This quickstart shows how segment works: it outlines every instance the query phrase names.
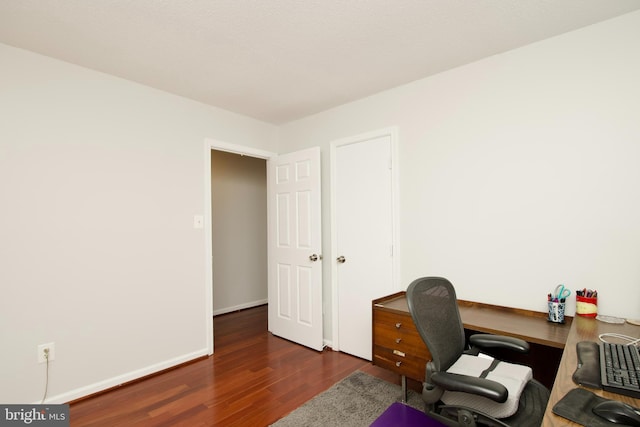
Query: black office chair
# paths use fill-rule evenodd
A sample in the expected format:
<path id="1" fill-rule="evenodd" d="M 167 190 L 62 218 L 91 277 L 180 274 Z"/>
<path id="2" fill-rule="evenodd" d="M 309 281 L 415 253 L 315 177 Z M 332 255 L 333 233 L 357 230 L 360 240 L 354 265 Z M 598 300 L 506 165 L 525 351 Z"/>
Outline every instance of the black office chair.
<path id="1" fill-rule="evenodd" d="M 427 363 L 422 395 L 427 414 L 449 426 L 539 427 L 541 423 L 549 397 L 548 388 L 531 378 L 531 368 L 477 357 L 480 349 L 505 348 L 524 353 L 529 351 L 528 343 L 520 339 L 509 337 L 485 334 L 472 335 L 469 339 L 471 347 L 465 350 L 465 336 L 453 285 L 446 278 L 434 277 L 425 277 L 413 281 L 409 286 L 406 293 L 409 309 L 416 327 L 432 356 L 432 361 Z"/>

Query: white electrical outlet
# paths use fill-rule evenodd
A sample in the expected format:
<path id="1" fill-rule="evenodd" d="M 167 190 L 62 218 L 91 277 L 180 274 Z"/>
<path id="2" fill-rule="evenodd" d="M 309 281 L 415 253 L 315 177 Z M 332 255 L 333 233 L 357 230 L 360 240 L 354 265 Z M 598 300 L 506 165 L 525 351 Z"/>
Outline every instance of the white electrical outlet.
<path id="1" fill-rule="evenodd" d="M 52 343 L 42 344 L 37 346 L 37 353 L 38 363 L 46 363 L 48 359 L 48 361 L 53 361 L 55 358 L 55 343 L 51 342 Z"/>

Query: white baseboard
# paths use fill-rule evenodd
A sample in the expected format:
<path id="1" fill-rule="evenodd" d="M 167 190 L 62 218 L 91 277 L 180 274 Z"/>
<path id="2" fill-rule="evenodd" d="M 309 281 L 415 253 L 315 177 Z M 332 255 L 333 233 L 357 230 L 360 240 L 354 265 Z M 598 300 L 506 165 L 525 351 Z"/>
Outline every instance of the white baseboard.
<path id="1" fill-rule="evenodd" d="M 60 394 L 47 398 L 45 403 L 57 404 L 66 403 L 84 397 L 115 387 L 122 385 L 126 383 L 190 361 L 209 354 L 206 348 L 205 348 L 200 350 L 171 359 L 137 370 L 82 387 Z"/>
<path id="2" fill-rule="evenodd" d="M 241 304 L 235 306 L 218 309 L 214 309 L 213 314 L 215 316 L 232 312 L 236 311 L 250 308 L 266 304 L 268 303 L 268 299 L 263 299 L 265 300 L 260 300 Z"/>

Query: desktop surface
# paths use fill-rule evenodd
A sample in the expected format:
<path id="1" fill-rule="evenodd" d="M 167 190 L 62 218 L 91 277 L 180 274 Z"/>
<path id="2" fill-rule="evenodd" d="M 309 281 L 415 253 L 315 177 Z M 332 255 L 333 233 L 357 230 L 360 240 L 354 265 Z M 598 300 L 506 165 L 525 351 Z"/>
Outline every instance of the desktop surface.
<path id="1" fill-rule="evenodd" d="M 569 426 L 577 426 L 581 425 L 552 413 L 553 406 L 564 397 L 571 390 L 582 387 L 574 383 L 572 377 L 577 367 L 577 355 L 576 346 L 579 341 L 599 341 L 599 335 L 605 333 L 616 333 L 640 338 L 640 327 L 628 323 L 618 324 L 605 323 L 593 318 L 575 316 L 573 320 L 559 367 L 546 410 L 542 426 L 546 427 Z M 583 387 L 591 392 L 606 399 L 610 399 L 620 401 L 636 407 L 640 407 L 640 399 L 602 390 Z M 607 338 L 608 341 L 614 342 L 616 340 Z"/>

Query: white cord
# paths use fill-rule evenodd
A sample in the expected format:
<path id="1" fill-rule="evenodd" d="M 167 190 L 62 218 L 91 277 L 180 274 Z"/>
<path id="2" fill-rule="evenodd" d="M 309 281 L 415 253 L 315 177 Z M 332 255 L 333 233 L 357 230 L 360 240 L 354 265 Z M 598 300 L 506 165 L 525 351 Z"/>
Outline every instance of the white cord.
<path id="1" fill-rule="evenodd" d="M 604 338 L 615 338 L 620 339 L 625 341 L 629 341 L 624 345 L 636 345 L 640 342 L 640 338 L 636 338 L 631 336 L 621 334 L 613 333 L 604 333 L 599 335 L 599 339 L 603 342 L 607 343 L 608 341 Z"/>
<path id="2" fill-rule="evenodd" d="M 45 387 L 44 394 L 42 399 L 41 404 L 44 404 L 47 394 L 48 390 L 49 372 L 49 361 L 48 352 L 45 356 L 46 360 L 46 370 Z"/>

